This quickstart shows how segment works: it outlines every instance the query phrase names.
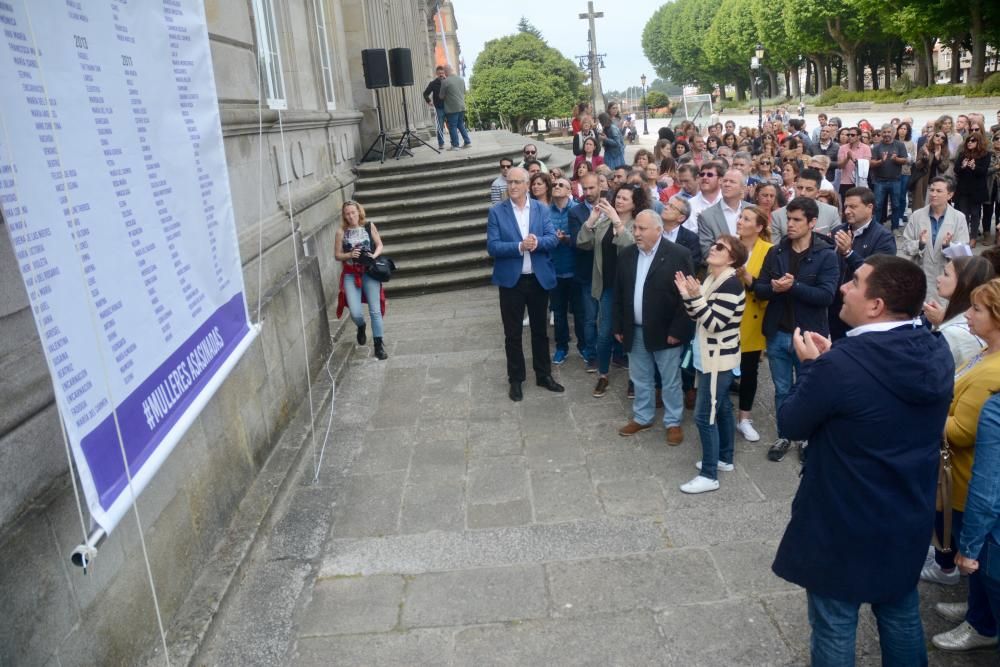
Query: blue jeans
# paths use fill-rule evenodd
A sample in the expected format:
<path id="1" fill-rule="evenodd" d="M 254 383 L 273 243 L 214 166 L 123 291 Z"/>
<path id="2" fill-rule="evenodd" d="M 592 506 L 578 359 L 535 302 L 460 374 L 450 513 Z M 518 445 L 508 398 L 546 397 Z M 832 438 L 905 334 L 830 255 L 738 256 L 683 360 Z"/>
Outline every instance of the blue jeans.
<path id="1" fill-rule="evenodd" d="M 905 190 L 901 188 L 902 183 L 900 179 L 892 181 L 874 181 L 874 188 L 875 200 L 874 215 L 875 224 L 882 224 L 881 213 L 885 205 L 885 200 L 888 196 L 892 208 L 891 213 L 891 228 L 894 230 L 898 228 L 905 209 Z"/>
<path id="2" fill-rule="evenodd" d="M 640 424 L 651 424 L 655 417 L 655 372 L 658 368 L 662 381 L 661 395 L 664 405 L 664 413 L 663 422 L 666 427 L 677 426 L 681 424 L 683 413 L 683 396 L 681 390 L 679 361 L 682 347 L 678 346 L 656 351 L 648 351 L 644 344 L 642 327 L 636 326 L 634 330 L 632 345 L 629 351 L 629 376 L 634 385 L 635 395 L 633 402 L 633 419 Z M 608 355 L 610 359 L 610 346 Z"/>
<path id="3" fill-rule="evenodd" d="M 465 124 L 465 111 L 449 113 L 446 114 L 451 145 L 456 148 L 459 147 L 459 134 L 460 132 L 463 140 L 466 145 L 471 144 L 471 140 L 468 134 Z"/>
<path id="4" fill-rule="evenodd" d="M 568 313 L 572 312 L 574 320 L 574 333 L 577 339 L 578 350 L 582 348 L 584 321 L 582 301 L 578 284 L 572 277 L 557 278 L 557 286 L 550 291 L 550 308 L 553 314 L 554 328 L 554 334 L 556 349 L 568 352 L 569 347 L 569 336 Z"/>
<path id="5" fill-rule="evenodd" d="M 716 411 L 714 423 L 710 423 L 711 411 L 711 374 L 699 372 L 694 419 L 699 432 L 702 449 L 702 462 L 701 475 L 710 479 L 717 479 L 717 462 L 732 463 L 734 456 L 734 447 L 735 425 L 731 400 L 729 394 L 729 389 L 733 379 L 733 371 L 725 371 L 717 373 L 716 388 Z"/>
<path id="6" fill-rule="evenodd" d="M 809 621 L 812 631 L 810 645 L 812 667 L 852 667 L 855 663 L 855 646 L 859 604 L 823 597 L 807 591 Z M 916 587 L 895 602 L 871 604 L 871 608 L 877 620 L 883 667 L 920 667 L 928 664 L 924 634 L 919 613 L 919 599 Z"/>
<path id="7" fill-rule="evenodd" d="M 800 364 L 792 346 L 792 334 L 778 330 L 772 336 L 767 338 L 767 355 L 775 391 L 774 402 L 776 415 L 795 382 Z"/>
<path id="8" fill-rule="evenodd" d="M 597 345 L 598 367 L 599 374 L 608 375 L 612 353 L 613 329 L 612 309 L 613 295 L 613 290 L 609 288 L 604 290 L 601 295 L 598 308 L 598 324 Z"/>
<path id="9" fill-rule="evenodd" d="M 438 145 L 439 149 L 444 147 L 444 126 L 446 115 L 443 107 L 435 107 L 436 117 L 436 132 Z"/>
<path id="10" fill-rule="evenodd" d="M 997 622 L 991 607 L 984 577 L 981 571 L 974 573 L 968 577 L 968 593 L 967 597 L 968 607 L 965 619 L 980 635 L 993 637 L 997 635 Z M 935 550 L 935 560 L 942 569 L 951 569 L 955 567 L 955 555 L 958 551 L 958 540 L 962 531 L 964 512 L 952 510 L 951 552 L 946 553 Z M 943 512 L 937 511 L 935 519 L 935 529 L 938 535 L 943 535 Z"/>
<path id="11" fill-rule="evenodd" d="M 577 282 L 583 314 L 582 319 L 582 336 L 579 329 L 577 344 L 582 357 L 588 361 L 594 361 L 596 357 L 598 301 L 591 296 L 591 284 L 589 280 L 585 283 Z"/>
<path id="12" fill-rule="evenodd" d="M 986 556 L 988 551 L 996 553 L 1000 548 L 991 536 L 988 536 L 979 557 L 981 570 L 974 574 L 979 575 L 979 580 L 990 607 L 995 618 L 1000 618 L 1000 580 L 987 576 L 982 569 L 985 565 Z"/>
<path id="13" fill-rule="evenodd" d="M 359 327 L 365 324 L 362 302 L 362 289 L 368 305 L 372 328 L 372 335 L 379 338 L 383 337 L 383 324 L 380 307 L 380 293 L 381 283 L 365 274 L 362 279 L 362 286 L 360 290 L 356 285 L 352 275 L 345 276 L 343 285 L 346 299 L 352 320 Z"/>

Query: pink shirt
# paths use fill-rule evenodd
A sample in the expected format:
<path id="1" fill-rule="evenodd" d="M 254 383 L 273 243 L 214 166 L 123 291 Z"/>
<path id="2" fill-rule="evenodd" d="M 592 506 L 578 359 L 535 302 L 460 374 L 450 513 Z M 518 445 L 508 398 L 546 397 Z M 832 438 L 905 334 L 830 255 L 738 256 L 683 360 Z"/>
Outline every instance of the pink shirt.
<path id="1" fill-rule="evenodd" d="M 852 151 L 849 144 L 841 145 L 838 154 L 838 161 L 842 161 L 849 153 L 855 160 L 847 163 L 841 170 L 841 185 L 849 184 L 853 185 L 856 184 L 855 176 L 856 162 L 857 159 L 871 159 L 871 150 L 869 146 L 863 143 L 859 142 L 857 148 Z"/>

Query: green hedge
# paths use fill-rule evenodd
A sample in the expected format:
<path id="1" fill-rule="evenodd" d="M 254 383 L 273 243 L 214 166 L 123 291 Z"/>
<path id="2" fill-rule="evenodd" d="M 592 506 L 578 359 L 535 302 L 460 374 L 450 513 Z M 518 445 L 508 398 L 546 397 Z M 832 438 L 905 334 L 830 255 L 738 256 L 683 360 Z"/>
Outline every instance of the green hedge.
<path id="1" fill-rule="evenodd" d="M 1000 73 L 993 73 L 983 84 L 977 85 L 951 84 L 940 84 L 927 87 L 919 87 L 906 90 L 880 89 L 850 92 L 839 86 L 832 86 L 811 103 L 817 106 L 831 106 L 839 103 L 860 102 L 872 102 L 879 103 L 904 102 L 908 100 L 948 96 L 987 97 L 1000 94 Z"/>

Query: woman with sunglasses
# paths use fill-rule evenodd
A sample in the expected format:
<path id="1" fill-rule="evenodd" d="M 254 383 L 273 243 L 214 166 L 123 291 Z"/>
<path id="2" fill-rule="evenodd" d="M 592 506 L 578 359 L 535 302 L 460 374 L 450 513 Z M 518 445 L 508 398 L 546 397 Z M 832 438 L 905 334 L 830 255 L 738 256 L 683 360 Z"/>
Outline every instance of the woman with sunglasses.
<path id="1" fill-rule="evenodd" d="M 988 172 L 991 158 L 984 136 L 981 132 L 972 132 L 965 138 L 962 150 L 955 160 L 956 196 L 958 210 L 965 214 L 969 227 L 970 246 L 976 247 L 980 232 L 980 222 L 983 204 L 988 200 Z"/>
<path id="2" fill-rule="evenodd" d="M 696 465 L 700 473 L 679 488 L 683 493 L 696 494 L 719 489 L 718 471 L 733 471 L 735 427 L 729 389 L 734 377 L 734 371 L 740 364 L 740 328 L 746 301 L 746 289 L 736 272 L 747 263 L 748 252 L 743 243 L 733 235 L 720 235 L 710 247 L 706 263 L 709 270 L 703 285 L 696 278 L 677 272 L 675 282 L 688 314 L 696 323 L 696 330 L 693 357 L 698 374 L 695 419 L 702 447 L 702 458 Z"/>
<path id="3" fill-rule="evenodd" d="M 358 345 L 365 345 L 367 338 L 362 303 L 367 302 L 372 329 L 375 356 L 380 360 L 387 359 L 383 338 L 383 317 L 385 309 L 385 298 L 382 284 L 367 274 L 363 258 L 368 257 L 373 259 L 382 254 L 383 245 L 376 226 L 372 223 L 366 223 L 365 211 L 359 203 L 348 200 L 342 206 L 340 228 L 335 232 L 334 257 L 343 264 L 340 280 L 336 316 L 340 318 L 345 307 L 349 308 L 350 316 L 358 328 L 356 338 Z"/>
<path id="4" fill-rule="evenodd" d="M 921 178 L 926 184 L 938 176 L 944 176 L 953 177 L 953 163 L 949 149 L 947 136 L 942 130 L 935 130 L 930 136 L 919 154 L 915 165 L 922 174 Z M 917 210 L 926 206 L 926 186 L 914 188 L 913 210 Z"/>

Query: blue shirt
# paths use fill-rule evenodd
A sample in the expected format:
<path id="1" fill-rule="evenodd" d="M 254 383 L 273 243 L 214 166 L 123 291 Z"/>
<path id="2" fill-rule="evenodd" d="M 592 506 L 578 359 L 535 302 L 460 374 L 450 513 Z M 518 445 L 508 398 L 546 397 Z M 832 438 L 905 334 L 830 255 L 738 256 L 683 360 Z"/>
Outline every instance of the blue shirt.
<path id="1" fill-rule="evenodd" d="M 996 481 L 1000 476 L 1000 393 L 987 400 L 981 410 L 976 433 L 975 456 L 958 545 L 961 555 L 978 561 L 987 535 L 1000 545 L 1000 485 Z"/>
<path id="2" fill-rule="evenodd" d="M 932 246 L 936 244 L 936 238 L 943 222 L 948 209 L 939 217 L 935 218 L 929 208 L 928 215 L 931 226 L 931 244 Z"/>
<path id="3" fill-rule="evenodd" d="M 660 243 L 661 237 L 658 237 L 656 243 L 648 253 L 644 251 L 637 245 L 638 254 L 635 283 L 633 297 L 633 312 L 635 325 L 642 326 L 642 314 L 644 285 L 650 268 L 654 259 Z"/>
<path id="4" fill-rule="evenodd" d="M 574 277 L 574 248 L 573 244 L 560 241 L 550 255 L 558 278 Z M 574 202 L 569 200 L 565 208 L 561 209 L 553 202 L 549 206 L 549 218 L 557 232 L 561 231 L 569 235 L 568 218 L 568 213 Z"/>

